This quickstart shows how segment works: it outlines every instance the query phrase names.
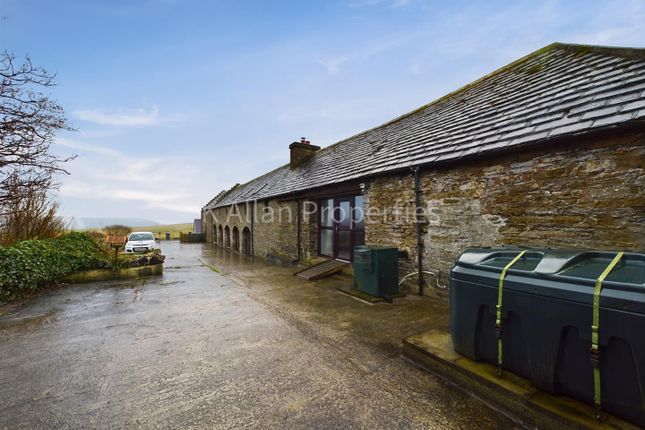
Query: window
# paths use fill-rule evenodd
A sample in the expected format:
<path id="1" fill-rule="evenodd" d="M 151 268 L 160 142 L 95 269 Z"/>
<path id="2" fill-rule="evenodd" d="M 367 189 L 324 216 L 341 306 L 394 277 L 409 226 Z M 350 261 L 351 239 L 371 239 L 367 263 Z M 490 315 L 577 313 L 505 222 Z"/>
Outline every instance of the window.
<path id="1" fill-rule="evenodd" d="M 128 238 L 129 241 L 143 241 L 154 240 L 154 237 L 152 233 L 131 233 Z"/>

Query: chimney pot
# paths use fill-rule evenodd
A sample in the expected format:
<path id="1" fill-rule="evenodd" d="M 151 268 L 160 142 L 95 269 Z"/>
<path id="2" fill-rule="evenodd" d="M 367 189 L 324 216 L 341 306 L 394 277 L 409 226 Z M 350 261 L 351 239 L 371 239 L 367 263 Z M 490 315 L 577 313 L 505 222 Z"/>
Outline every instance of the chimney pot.
<path id="1" fill-rule="evenodd" d="M 301 142 L 302 144 L 306 144 L 306 139 L 305 137 L 301 137 Z"/>

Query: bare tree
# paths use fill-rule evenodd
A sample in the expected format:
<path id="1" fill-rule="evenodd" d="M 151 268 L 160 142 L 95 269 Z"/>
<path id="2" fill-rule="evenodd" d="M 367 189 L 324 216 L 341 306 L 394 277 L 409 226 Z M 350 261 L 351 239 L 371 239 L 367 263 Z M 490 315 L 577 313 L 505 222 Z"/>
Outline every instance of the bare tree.
<path id="1" fill-rule="evenodd" d="M 16 192 L 27 195 L 37 190 L 48 190 L 57 186 L 53 178 L 56 173 L 69 173 L 60 166 L 75 157 L 59 157 L 50 151 L 56 132 L 62 130 L 72 130 L 66 119 L 63 108 L 48 96 L 39 91 L 54 86 L 55 75 L 42 68 L 34 66 L 28 57 L 17 65 L 15 56 L 5 50 L 0 55 L 0 214 L 6 214 L 9 206 L 16 208 L 10 201 L 15 198 Z"/>
<path id="2" fill-rule="evenodd" d="M 65 232 L 68 227 L 68 222 L 61 217 L 57 215 L 58 203 L 51 199 L 47 190 L 33 187 L 22 187 L 21 179 L 16 176 L 10 176 L 4 184 L 6 193 L 4 205 L 5 213 L 0 216 L 0 244 L 8 245 L 21 240 L 48 238 L 55 237 Z"/>

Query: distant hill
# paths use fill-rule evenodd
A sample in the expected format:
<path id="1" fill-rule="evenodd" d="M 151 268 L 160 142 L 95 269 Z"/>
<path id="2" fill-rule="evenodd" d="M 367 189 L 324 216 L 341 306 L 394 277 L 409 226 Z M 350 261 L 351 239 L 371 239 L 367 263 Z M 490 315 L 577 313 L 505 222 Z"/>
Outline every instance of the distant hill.
<path id="1" fill-rule="evenodd" d="M 132 227 L 143 227 L 160 225 L 158 223 L 152 220 L 137 218 L 102 217 L 76 217 L 71 220 L 71 228 L 80 230 L 83 229 L 100 229 L 106 226 L 117 224 Z"/>

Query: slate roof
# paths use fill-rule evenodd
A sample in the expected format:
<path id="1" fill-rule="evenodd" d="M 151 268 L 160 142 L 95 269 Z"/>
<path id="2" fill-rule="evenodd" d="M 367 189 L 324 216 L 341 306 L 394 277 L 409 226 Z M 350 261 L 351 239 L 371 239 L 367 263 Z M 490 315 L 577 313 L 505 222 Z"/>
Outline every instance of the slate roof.
<path id="1" fill-rule="evenodd" d="M 450 161 L 513 149 L 530 144 L 542 143 L 547 149 L 553 138 L 590 132 L 631 122 L 645 121 L 645 49 L 604 47 L 555 43 L 526 56 L 462 88 L 401 117 L 322 149 L 310 160 L 294 169 L 285 165 L 253 180 L 221 193 L 206 205 L 205 209 L 277 196 L 421 165 Z"/>

